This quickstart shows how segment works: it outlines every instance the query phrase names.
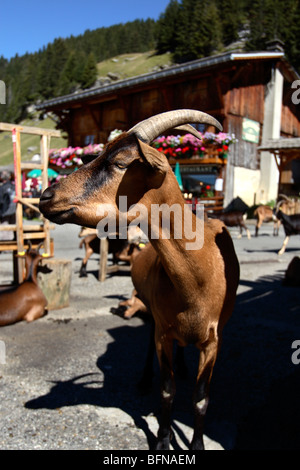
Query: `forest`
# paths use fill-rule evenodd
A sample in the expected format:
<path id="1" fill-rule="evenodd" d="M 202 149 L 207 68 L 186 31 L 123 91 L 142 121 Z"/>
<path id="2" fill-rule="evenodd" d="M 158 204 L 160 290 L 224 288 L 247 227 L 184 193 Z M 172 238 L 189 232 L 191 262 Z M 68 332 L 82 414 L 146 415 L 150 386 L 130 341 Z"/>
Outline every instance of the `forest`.
<path id="1" fill-rule="evenodd" d="M 283 42 L 286 56 L 296 70 L 300 70 L 300 0 L 171 0 L 156 22 L 154 19 L 141 20 L 85 31 L 82 35 L 65 38 L 57 38 L 51 43 L 36 52 L 14 57 L 9 60 L 0 55 L 0 79 L 5 82 L 7 91 L 6 105 L 0 107 L 0 121 L 17 123 L 27 117 L 29 105 L 51 98 L 71 93 L 79 89 L 87 89 L 95 84 L 97 77 L 97 63 L 120 54 L 150 51 L 160 54 L 171 52 L 173 63 L 182 63 L 222 52 L 239 47 L 246 51 L 266 50 L 269 40 L 278 39 Z"/>

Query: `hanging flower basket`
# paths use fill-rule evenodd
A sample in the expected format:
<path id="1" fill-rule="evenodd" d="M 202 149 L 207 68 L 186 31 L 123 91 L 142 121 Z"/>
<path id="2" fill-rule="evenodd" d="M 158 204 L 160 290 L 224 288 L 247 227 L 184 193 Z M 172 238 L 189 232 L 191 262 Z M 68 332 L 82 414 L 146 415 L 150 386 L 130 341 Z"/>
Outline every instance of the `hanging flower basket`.
<path id="1" fill-rule="evenodd" d="M 228 154 L 230 145 L 236 142 L 235 136 L 230 134 L 222 133 L 215 134 L 207 132 L 202 134 L 202 139 L 200 140 L 190 134 L 180 135 L 160 136 L 152 142 L 152 146 L 161 152 L 165 154 L 168 159 L 182 160 L 197 159 L 213 159 L 216 161 L 226 161 Z M 60 171 L 58 178 L 65 177 L 67 173 L 75 170 L 83 164 L 80 156 L 95 155 L 100 154 L 105 145 L 101 143 L 99 144 L 91 144 L 85 147 L 70 147 L 50 150 L 49 155 L 49 164 L 58 171 Z M 109 136 L 108 141 L 110 141 L 122 132 L 116 128 Z"/>
<path id="2" fill-rule="evenodd" d="M 175 159 L 206 158 L 219 158 L 223 160 L 227 159 L 230 144 L 235 143 L 236 141 L 235 136 L 230 134 L 222 133 L 216 134 L 207 132 L 202 135 L 202 141 L 190 134 L 182 135 L 161 136 L 153 141 L 152 146 L 161 152 L 165 154 L 168 159 L 172 158 Z"/>
<path id="3" fill-rule="evenodd" d="M 54 149 L 50 150 L 49 155 L 49 163 L 56 166 L 64 169 L 69 167 L 78 166 L 82 165 L 81 155 L 95 155 L 99 153 L 103 150 L 104 144 L 96 144 L 94 145 L 90 145 L 82 148 L 80 147 L 71 147 L 58 149 Z"/>
<path id="4" fill-rule="evenodd" d="M 104 147 L 104 144 L 101 143 L 97 144 L 91 144 L 87 146 L 83 147 L 71 147 L 56 149 L 51 149 L 49 152 L 49 164 L 56 167 L 60 168 L 64 170 L 71 169 L 75 169 L 83 164 L 81 156 L 87 156 L 89 155 L 94 156 L 101 153 Z M 113 139 L 122 133 L 122 130 L 115 129 L 109 134 L 108 141 Z"/>

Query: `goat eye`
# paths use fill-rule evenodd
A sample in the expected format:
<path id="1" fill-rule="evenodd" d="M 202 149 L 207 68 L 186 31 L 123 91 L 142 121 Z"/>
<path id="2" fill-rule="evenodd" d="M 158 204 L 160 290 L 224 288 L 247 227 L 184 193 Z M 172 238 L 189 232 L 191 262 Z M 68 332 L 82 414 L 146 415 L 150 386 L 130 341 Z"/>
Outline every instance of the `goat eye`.
<path id="1" fill-rule="evenodd" d="M 120 169 L 123 170 L 127 169 L 128 165 L 124 163 L 120 162 L 116 162 L 115 165 L 116 166 Z"/>

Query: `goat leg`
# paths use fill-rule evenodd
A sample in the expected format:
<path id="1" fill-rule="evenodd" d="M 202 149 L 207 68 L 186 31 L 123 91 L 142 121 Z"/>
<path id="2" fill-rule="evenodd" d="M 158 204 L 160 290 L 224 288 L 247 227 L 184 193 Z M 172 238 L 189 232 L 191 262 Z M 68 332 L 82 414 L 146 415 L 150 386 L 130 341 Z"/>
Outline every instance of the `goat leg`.
<path id="1" fill-rule="evenodd" d="M 86 251 L 84 259 L 83 259 L 79 274 L 79 277 L 87 277 L 86 267 L 89 259 L 93 253 L 93 249 L 87 244 L 89 243 L 85 243 L 85 249 Z"/>
<path id="2" fill-rule="evenodd" d="M 144 368 L 142 377 L 138 384 L 138 388 L 141 393 L 146 394 L 150 389 L 152 384 L 153 374 L 153 362 L 155 351 L 155 327 L 153 318 L 151 317 L 150 323 L 151 323 L 149 344 Z"/>
<path id="3" fill-rule="evenodd" d="M 198 370 L 197 381 L 193 396 L 194 418 L 194 433 L 190 448 L 192 450 L 204 450 L 203 434 L 204 428 L 204 421 L 209 399 L 209 387 L 213 370 L 217 355 L 217 341 L 212 341 L 205 349 L 200 352 L 200 357 Z"/>
<path id="4" fill-rule="evenodd" d="M 162 342 L 156 340 L 156 349 L 160 366 L 161 384 L 161 413 L 158 434 L 158 439 L 154 450 L 168 450 L 173 434 L 171 430 L 171 411 L 176 389 L 175 384 L 174 375 L 172 367 L 172 363 L 173 343 L 172 339 L 166 339 Z"/>
<path id="5" fill-rule="evenodd" d="M 79 273 L 79 277 L 87 277 L 86 266 L 86 264 L 83 260 Z"/>
<path id="6" fill-rule="evenodd" d="M 282 247 L 278 253 L 278 255 L 282 255 L 284 253 L 289 240 L 289 236 L 286 236 L 283 243 Z"/>

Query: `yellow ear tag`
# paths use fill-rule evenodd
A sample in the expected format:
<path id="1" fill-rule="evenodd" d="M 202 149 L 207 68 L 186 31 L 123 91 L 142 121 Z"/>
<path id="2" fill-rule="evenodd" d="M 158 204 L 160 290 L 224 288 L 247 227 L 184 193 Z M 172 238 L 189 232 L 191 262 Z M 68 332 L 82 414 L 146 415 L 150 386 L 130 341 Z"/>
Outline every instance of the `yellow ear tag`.
<path id="1" fill-rule="evenodd" d="M 18 252 L 18 255 L 22 256 L 25 255 L 25 251 L 21 251 L 23 252 Z"/>
<path id="2" fill-rule="evenodd" d="M 44 253 L 43 252 L 42 257 L 47 258 L 45 257 L 49 257 L 49 254 L 48 253 Z"/>
<path id="3" fill-rule="evenodd" d="M 145 243 L 139 243 L 139 247 L 142 248 L 146 246 Z"/>

